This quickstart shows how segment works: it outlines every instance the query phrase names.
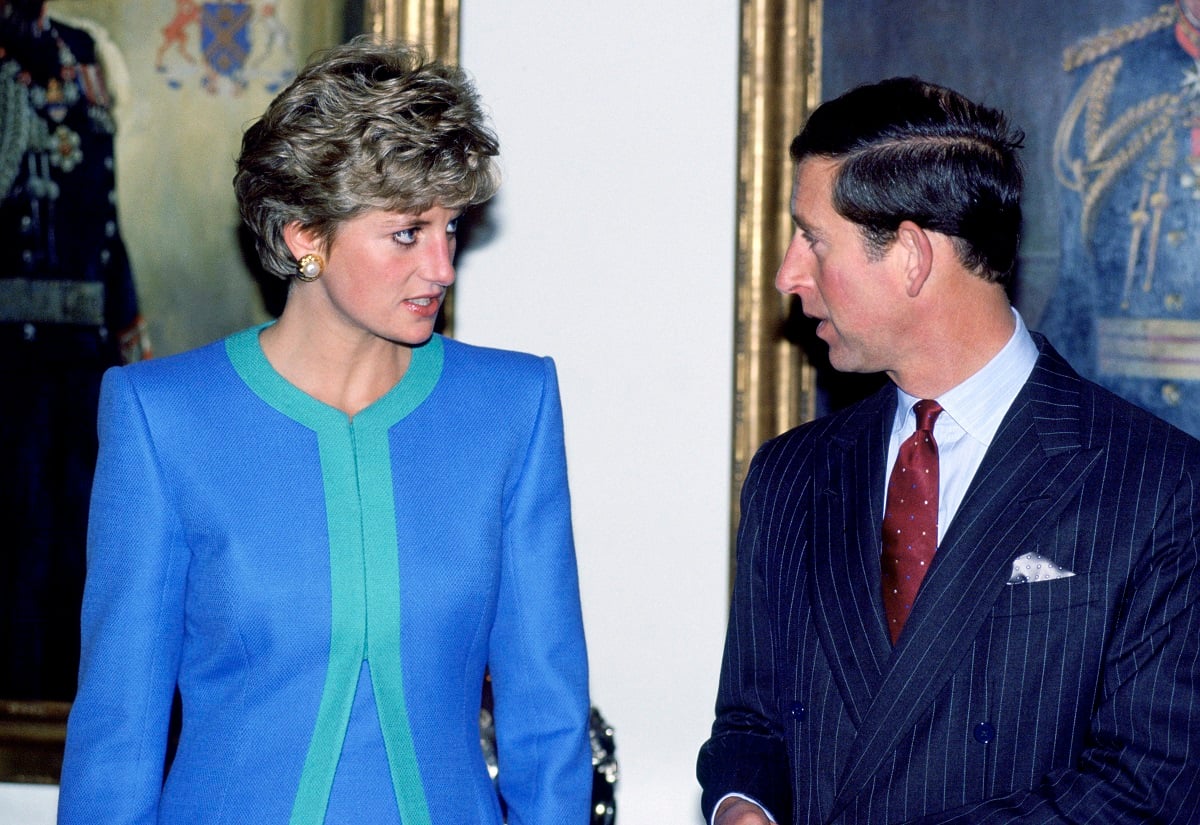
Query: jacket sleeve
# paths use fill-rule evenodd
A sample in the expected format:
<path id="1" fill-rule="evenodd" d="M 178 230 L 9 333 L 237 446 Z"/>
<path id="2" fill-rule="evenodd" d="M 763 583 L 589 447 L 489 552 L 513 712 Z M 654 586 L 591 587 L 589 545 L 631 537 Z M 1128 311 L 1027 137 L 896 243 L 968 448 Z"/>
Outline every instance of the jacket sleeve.
<path id="1" fill-rule="evenodd" d="M 174 694 L 183 630 L 183 596 L 188 556 L 172 496 L 164 481 L 145 415 L 126 369 L 109 369 L 102 385 L 99 416 L 100 448 L 89 522 L 86 583 L 82 611 L 82 653 L 78 694 L 70 714 L 60 791 L 58 822 L 63 825 L 103 822 L 107 825 L 153 825 L 157 819 L 170 711 Z"/>
<path id="2" fill-rule="evenodd" d="M 711 738 L 701 747 L 696 774 L 703 789 L 702 806 L 706 821 L 711 821 L 717 803 L 730 793 L 745 796 L 761 805 L 782 824 L 789 823 L 792 806 L 788 760 L 778 713 L 773 655 L 777 648 L 769 608 L 767 569 L 769 560 L 762 511 L 767 476 L 763 449 L 753 460 L 741 493 L 741 514 L 737 540 L 737 567 Z"/>
<path id="3" fill-rule="evenodd" d="M 1190 825 L 1200 821 L 1200 491 L 1194 461 L 1191 470 L 1161 501 L 1151 534 L 1134 550 L 1140 558 L 1124 587 L 1124 597 L 1110 633 L 1089 724 L 1087 744 L 1074 767 L 1044 775 L 1031 788 L 915 820 L 919 825 L 1006 825 L 1020 823 L 1159 823 L 1163 825 Z"/>
<path id="4" fill-rule="evenodd" d="M 543 386 L 524 461 L 508 487 L 505 506 L 499 600 L 490 642 L 489 666 L 493 683 L 500 791 L 508 809 L 508 825 L 584 825 L 588 822 L 591 794 L 591 762 L 588 729 L 589 706 L 587 661 L 573 542 L 560 401 L 554 364 L 543 358 Z"/>

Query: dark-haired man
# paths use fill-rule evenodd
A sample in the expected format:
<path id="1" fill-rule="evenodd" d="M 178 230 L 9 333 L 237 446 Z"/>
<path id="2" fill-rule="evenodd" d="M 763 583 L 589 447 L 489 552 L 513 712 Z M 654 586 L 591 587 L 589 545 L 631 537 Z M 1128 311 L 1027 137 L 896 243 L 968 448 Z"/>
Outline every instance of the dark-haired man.
<path id="1" fill-rule="evenodd" d="M 798 296 L 838 370 L 886 373 L 892 383 L 858 404 L 765 443 L 753 462 L 743 491 L 737 574 L 713 732 L 697 764 L 705 813 L 715 824 L 802 823 L 1200 823 L 1200 442 L 1079 377 L 1042 337 L 1029 332 L 1007 298 L 1020 227 L 1020 140 L 1000 113 L 917 79 L 895 79 L 854 90 L 818 108 L 790 147 L 797 170 L 791 208 L 797 231 L 776 279 L 779 290 Z"/>

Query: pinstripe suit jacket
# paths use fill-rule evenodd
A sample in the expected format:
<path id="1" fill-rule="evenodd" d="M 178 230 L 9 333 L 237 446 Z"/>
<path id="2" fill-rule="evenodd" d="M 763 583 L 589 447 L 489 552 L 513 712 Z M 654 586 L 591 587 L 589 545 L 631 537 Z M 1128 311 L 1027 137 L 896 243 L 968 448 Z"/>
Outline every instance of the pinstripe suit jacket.
<path id="1" fill-rule="evenodd" d="M 1200 443 L 1078 376 L 1039 335 L 1041 353 L 1031 377 L 1011 407 L 940 546 L 901 639 L 893 649 L 886 634 L 880 594 L 879 556 L 887 443 L 896 395 L 890 386 L 859 404 L 768 441 L 754 459 L 743 492 L 736 582 L 712 738 L 702 748 L 698 765 L 706 815 L 728 791 L 758 798 L 783 823 L 1100 823 L 1200 823 Z M 1076 574 L 1051 581 L 1008 585 L 1014 558 L 1033 551 Z"/>

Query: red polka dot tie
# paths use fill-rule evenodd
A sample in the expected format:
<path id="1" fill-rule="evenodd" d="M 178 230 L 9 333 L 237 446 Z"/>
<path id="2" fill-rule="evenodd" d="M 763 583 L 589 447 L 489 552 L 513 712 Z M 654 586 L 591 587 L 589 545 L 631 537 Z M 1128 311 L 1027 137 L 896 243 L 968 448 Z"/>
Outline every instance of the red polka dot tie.
<path id="1" fill-rule="evenodd" d="M 888 486 L 883 528 L 883 548 L 881 560 L 883 599 L 889 632 L 893 643 L 897 640 L 910 613 L 921 583 L 933 559 L 937 543 L 939 477 L 937 445 L 932 432 L 935 420 L 943 408 L 934 401 L 922 400 L 914 406 L 917 422 L 917 431 L 901 444 Z"/>

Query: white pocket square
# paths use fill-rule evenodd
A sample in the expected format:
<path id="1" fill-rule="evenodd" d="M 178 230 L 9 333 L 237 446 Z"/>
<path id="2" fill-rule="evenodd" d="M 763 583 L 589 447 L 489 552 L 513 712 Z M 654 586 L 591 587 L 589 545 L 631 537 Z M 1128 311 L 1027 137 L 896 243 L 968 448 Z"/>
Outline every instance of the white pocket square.
<path id="1" fill-rule="evenodd" d="M 1013 562 L 1012 572 L 1007 584 L 1011 585 L 1049 581 L 1074 576 L 1074 572 L 1061 567 L 1050 560 L 1031 551 L 1018 557 Z"/>

